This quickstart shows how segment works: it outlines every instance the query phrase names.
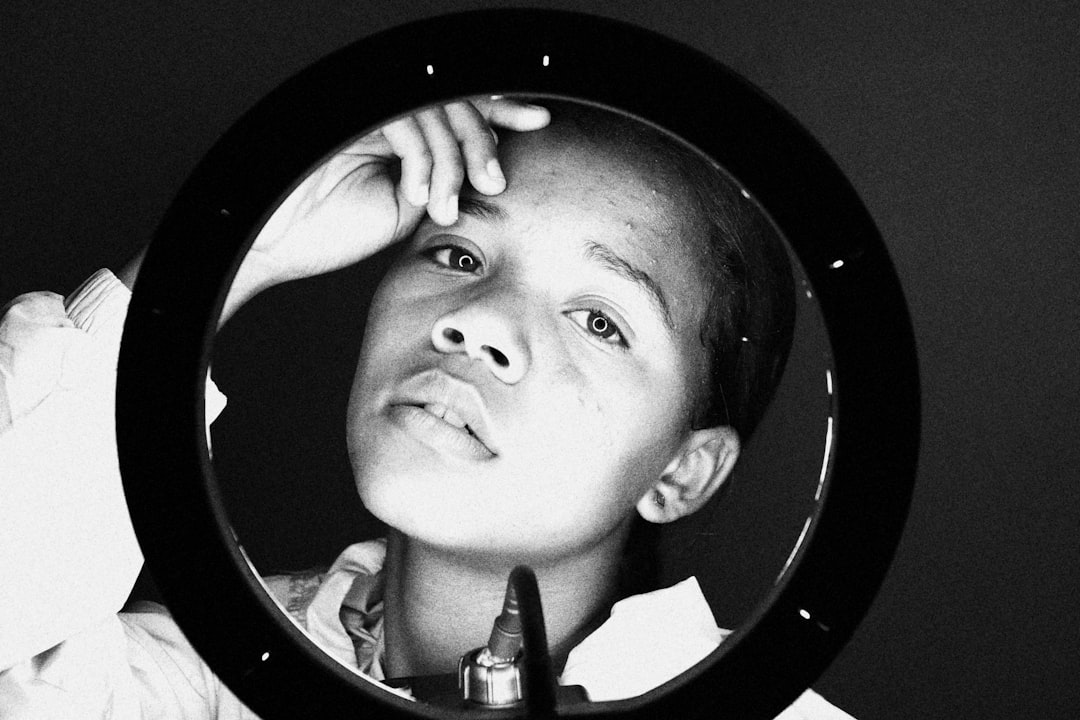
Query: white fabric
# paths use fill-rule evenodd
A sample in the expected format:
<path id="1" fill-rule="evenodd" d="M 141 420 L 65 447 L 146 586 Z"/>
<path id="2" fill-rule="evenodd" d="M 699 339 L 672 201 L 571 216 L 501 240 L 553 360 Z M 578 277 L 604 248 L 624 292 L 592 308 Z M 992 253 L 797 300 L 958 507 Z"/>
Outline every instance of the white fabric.
<path id="1" fill-rule="evenodd" d="M 110 272 L 100 270 L 66 301 L 53 293 L 25 294 L 8 305 L 0 322 L 0 718 L 126 719 L 153 718 L 248 720 L 255 717 L 210 671 L 163 609 L 117 615 L 143 563 L 126 510 L 116 459 L 113 415 L 116 359 L 129 293 Z M 668 589 L 625 600 L 614 607 L 612 618 L 570 653 L 563 682 L 585 685 L 595 699 L 631 696 L 652 688 L 696 663 L 723 639 L 696 584 L 692 579 Z M 338 608 L 356 573 L 379 572 L 386 552 L 381 542 L 352 545 L 338 558 L 306 609 L 305 624 L 315 640 L 343 663 L 353 665 L 353 648 L 338 619 Z M 847 720 L 851 719 L 809 690 L 781 716 L 781 720 Z M 207 379 L 207 422 L 223 410 L 225 400 Z M 270 577 L 266 586 L 279 597 L 284 585 Z"/>
<path id="2" fill-rule="evenodd" d="M 340 622 L 339 613 L 343 600 L 357 575 L 372 575 L 381 571 L 385 560 L 386 548 L 384 539 L 350 545 L 338 557 L 330 568 L 311 601 L 302 611 L 303 621 L 298 623 L 315 642 L 328 654 L 342 664 L 351 667 L 356 667 L 356 657 L 353 643 Z M 263 582 L 287 612 L 288 586 L 282 577 L 269 577 Z M 377 661 L 370 675 L 379 681 L 385 678 Z"/>
<path id="3" fill-rule="evenodd" d="M 598 701 L 625 699 L 645 693 L 684 672 L 715 650 L 730 631 L 717 627 L 711 611 L 696 579 L 692 577 L 671 587 L 624 599 L 613 606 L 610 618 L 569 653 L 560 684 L 585 686 L 591 700 Z M 306 609 L 305 618 L 309 636 L 338 661 L 350 667 L 355 665 L 352 642 L 338 621 L 338 610 L 356 575 L 380 573 L 385 556 L 385 542 L 376 540 L 349 546 L 337 559 Z M 807 690 L 776 720 L 855 720 L 811 690 Z M 278 578 L 268 578 L 266 584 L 285 608 L 285 584 Z"/>
<path id="4" fill-rule="evenodd" d="M 620 699 L 640 695 L 677 676 L 710 654 L 729 633 L 717 627 L 710 609 L 695 578 L 691 577 L 669 588 L 624 599 L 614 605 L 609 620 L 569 653 L 562 677 L 563 684 L 577 684 L 586 687 L 592 700 L 598 701 Z"/>
<path id="5" fill-rule="evenodd" d="M 9 304 L 0 329 L 0 478 L 0 668 L 41 652 L 86 628 L 87 621 L 115 612 L 125 600 L 143 563 L 123 499 L 115 450 L 114 412 L 115 370 L 122 327 L 130 293 L 108 271 L 96 273 L 74 294 L 67 310 L 62 297 L 48 292 L 24 295 Z M 207 412 L 223 408 L 223 396 L 211 386 Z"/>

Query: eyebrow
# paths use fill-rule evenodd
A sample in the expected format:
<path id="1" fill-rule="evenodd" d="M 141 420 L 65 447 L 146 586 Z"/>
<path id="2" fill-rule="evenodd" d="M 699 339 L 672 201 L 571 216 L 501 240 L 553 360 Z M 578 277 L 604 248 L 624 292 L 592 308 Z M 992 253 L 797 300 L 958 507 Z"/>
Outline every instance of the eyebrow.
<path id="1" fill-rule="evenodd" d="M 661 317 L 668 331 L 674 335 L 675 330 L 669 303 L 661 287 L 647 272 L 641 270 L 619 256 L 608 246 L 596 241 L 587 241 L 585 247 L 585 257 L 636 285 L 644 291 L 650 302 Z M 480 196 L 470 193 L 460 195 L 458 202 L 459 214 L 490 222 L 505 222 L 509 217 L 504 209 Z"/>
<path id="2" fill-rule="evenodd" d="M 499 206 L 478 196 L 470 194 L 462 194 L 458 200 L 458 207 L 459 213 L 481 220 L 492 222 L 502 222 L 508 219 L 507 213 Z"/>
<path id="3" fill-rule="evenodd" d="M 644 271 L 637 268 L 619 256 L 607 246 L 601 243 L 593 241 L 587 241 L 585 249 L 586 258 L 596 262 L 607 269 L 635 284 L 645 292 L 651 303 L 661 316 L 668 331 L 674 335 L 675 331 L 668 301 L 661 287 Z"/>

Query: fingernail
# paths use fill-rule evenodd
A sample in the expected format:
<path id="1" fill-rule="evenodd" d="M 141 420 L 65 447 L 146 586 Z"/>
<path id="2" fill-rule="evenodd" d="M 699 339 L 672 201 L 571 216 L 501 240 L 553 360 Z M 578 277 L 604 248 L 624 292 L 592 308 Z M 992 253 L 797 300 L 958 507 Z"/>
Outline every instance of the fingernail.
<path id="1" fill-rule="evenodd" d="M 500 163 L 496 158 L 492 158 L 487 162 L 486 169 L 487 175 L 494 180 L 504 184 L 505 178 L 501 169 Z"/>
<path id="2" fill-rule="evenodd" d="M 446 224 L 452 224 L 456 222 L 458 218 L 458 195 L 455 194 L 448 197 L 446 202 L 445 209 L 448 222 Z"/>
<path id="3" fill-rule="evenodd" d="M 426 205 L 429 199 L 429 184 L 423 184 L 415 189 L 412 204 L 418 207 Z"/>

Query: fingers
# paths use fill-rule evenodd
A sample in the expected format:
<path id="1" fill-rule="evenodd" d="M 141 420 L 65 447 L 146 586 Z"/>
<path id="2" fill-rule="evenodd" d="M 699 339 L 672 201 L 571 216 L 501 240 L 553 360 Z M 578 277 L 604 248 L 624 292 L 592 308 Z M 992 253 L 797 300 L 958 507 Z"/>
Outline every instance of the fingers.
<path id="1" fill-rule="evenodd" d="M 551 118 L 550 113 L 546 108 L 501 96 L 478 97 L 472 101 L 476 108 L 491 125 L 524 132 L 541 129 L 549 124 Z"/>
<path id="2" fill-rule="evenodd" d="M 422 131 L 432 157 L 432 166 L 430 179 L 431 191 L 428 203 L 428 213 L 434 221 L 445 226 L 457 221 L 458 207 L 458 197 L 465 175 L 459 144 L 444 108 L 436 107 L 424 110 L 416 114 L 418 124 Z"/>
<path id="3" fill-rule="evenodd" d="M 427 206 L 428 216 L 441 225 L 451 225 L 458 219 L 458 199 L 465 177 L 477 191 L 494 196 L 505 189 L 506 183 L 497 155 L 497 138 L 492 125 L 522 132 L 539 129 L 549 124 L 550 114 L 544 108 L 501 97 L 486 97 L 454 102 L 425 109 L 387 124 L 381 131 L 393 154 L 400 158 L 401 170 L 398 194 L 415 207 Z"/>
<path id="4" fill-rule="evenodd" d="M 416 207 L 422 207 L 428 203 L 430 192 L 430 177 L 433 161 L 433 157 L 428 147 L 427 142 L 415 116 L 407 116 L 383 126 L 381 132 L 395 155 L 400 158 L 401 171 L 399 185 L 399 191 L 410 204 Z"/>
<path id="5" fill-rule="evenodd" d="M 456 102 L 445 106 L 445 113 L 455 134 L 459 140 L 468 178 L 475 189 L 484 194 L 493 195 L 500 193 L 506 188 L 506 182 L 497 155 L 496 145 L 497 139 L 484 117 L 471 102 Z"/>

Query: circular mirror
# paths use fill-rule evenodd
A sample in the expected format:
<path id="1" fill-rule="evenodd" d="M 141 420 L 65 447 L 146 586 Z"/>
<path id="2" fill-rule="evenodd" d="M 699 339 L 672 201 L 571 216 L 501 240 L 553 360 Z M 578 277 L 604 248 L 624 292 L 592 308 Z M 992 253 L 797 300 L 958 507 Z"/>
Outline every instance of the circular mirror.
<path id="1" fill-rule="evenodd" d="M 400 569 L 435 566 L 431 546 L 469 557 L 473 569 L 529 562 L 537 571 L 555 666 L 589 695 L 560 697 L 557 713 L 626 715 L 723 708 L 747 717 L 772 717 L 806 687 L 850 634 L 877 587 L 902 523 L 914 464 L 917 404 L 913 349 L 902 298 L 872 223 L 835 167 L 790 119 L 726 70 L 680 47 L 626 26 L 563 13 L 512 13 L 456 16 L 387 33 L 334 55 L 272 94 L 222 140 L 182 191 L 159 232 L 137 284 L 122 350 L 118 410 L 121 463 L 138 533 L 166 599 L 195 645 L 230 686 L 260 714 L 374 712 L 435 717 L 469 711 L 418 679 L 448 675 L 445 659 L 485 643 L 472 618 L 495 619 L 500 599 L 487 588 L 474 599 L 443 578 L 425 597 L 457 602 L 443 632 L 423 632 L 424 652 L 444 660 L 431 666 L 380 667 L 391 638 L 369 637 L 380 617 L 352 632 L 318 630 L 362 577 L 390 578 L 385 613 L 424 580 Z M 257 235 L 275 226 L 274 212 L 370 133 L 423 107 L 495 93 L 553 106 L 553 125 L 533 132 L 498 132 L 508 183 L 505 193 L 462 192 L 458 222 L 422 222 L 416 232 L 357 265 L 265 293 L 213 339 L 229 280 Z M 731 323 L 724 342 L 707 338 L 730 285 L 716 280 L 731 264 L 684 240 L 710 213 L 686 199 L 695 185 L 650 138 L 663 137 L 725 185 L 726 213 L 712 224 L 729 229 L 734 212 L 775 237 L 772 272 L 795 314 L 760 336 Z M 602 631 L 613 602 L 692 578 L 717 634 L 711 647 L 633 691 L 607 689 L 627 677 L 625 645 L 596 650 L 592 671 L 573 675 L 573 652 Z M 794 330 L 791 354 L 774 402 L 759 426 L 755 399 L 741 398 L 723 361 Z M 233 405 L 214 426 L 212 463 L 205 440 L 202 386 L 210 360 Z M 489 55 L 463 60 L 453 49 L 477 33 L 501 38 Z M 648 98 L 638 88 L 675 67 L 688 74 L 693 93 L 658 83 Z M 498 474 L 468 466 L 479 446 L 506 464 Z M 379 430 L 386 408 L 416 447 Z M 569 555 L 593 562 L 561 575 L 553 558 Z M 779 371 L 787 354 L 785 339 L 760 363 Z M 372 681 L 402 678 L 410 693 L 419 704 Z M 599 32 L 613 39 L 601 54 L 580 40 Z M 225 598 L 223 603 L 192 602 L 202 588 Z M 710 341 L 730 352 L 709 358 Z M 311 611 L 322 598 L 331 614 Z"/>
<path id="2" fill-rule="evenodd" d="M 582 644 L 571 663 L 567 682 L 586 673 L 577 657 L 600 644 L 603 657 L 589 661 L 607 678 L 583 685 L 591 699 L 636 696 L 670 679 L 673 671 L 639 672 L 619 666 L 630 640 L 608 641 L 616 622 L 586 642 L 609 619 L 613 602 L 659 590 L 648 624 L 659 629 L 651 637 L 630 633 L 659 656 L 663 638 L 698 633 L 695 620 L 718 618 L 719 629 L 712 628 L 706 652 L 732 628 L 738 627 L 781 579 L 820 499 L 832 428 L 831 369 L 825 326 L 804 274 L 764 214 L 741 189 L 690 147 L 661 159 L 650 149 L 661 134 L 641 122 L 606 110 L 550 99 L 551 125 L 520 138 L 503 129 L 499 155 L 510 162 L 506 195 L 483 196 L 468 185 L 462 195 L 461 217 L 449 226 L 425 217 L 404 240 L 351 268 L 277 288 L 245 307 L 215 341 L 212 367 L 230 405 L 213 426 L 214 467 L 227 514 L 256 576 L 324 650 L 351 666 L 374 666 L 378 679 L 385 679 L 380 605 L 355 648 L 339 616 L 344 597 L 359 574 L 379 576 L 388 532 L 404 529 L 424 539 L 439 524 L 512 525 L 516 535 L 525 523 L 507 519 L 529 482 L 514 455 L 525 458 L 524 465 L 543 468 L 542 484 L 553 486 L 540 507 L 527 507 L 526 513 L 579 527 L 595 522 L 598 537 L 617 531 L 601 524 L 605 506 L 574 515 L 564 506 L 582 504 L 557 480 L 583 486 L 608 465 L 594 462 L 595 471 L 573 475 L 559 457 L 570 454 L 574 468 L 587 466 L 597 447 L 618 464 L 619 488 L 637 483 L 623 468 L 639 463 L 637 442 L 616 446 L 596 430 L 583 447 L 560 433 L 589 434 L 592 414 L 577 418 L 549 369 L 572 362 L 589 372 L 618 373 L 621 360 L 612 350 L 649 359 L 663 351 L 648 343 L 651 302 L 634 304 L 639 289 L 598 259 L 597 243 L 605 229 L 582 231 L 566 198 L 539 194 L 517 158 L 524 152 L 528 167 L 558 174 L 593 219 L 606 217 L 594 208 L 615 195 L 643 194 L 678 223 L 675 227 L 697 228 L 692 186 L 658 194 L 672 185 L 652 164 L 696 163 L 700 172 L 716 176 L 700 195 L 721 198 L 712 208 L 723 221 L 695 234 L 719 253 L 729 247 L 764 264 L 770 257 L 746 245 L 771 244 L 779 259 L 760 283 L 784 299 L 754 334 L 779 336 L 771 349 L 755 338 L 756 363 L 772 377 L 758 397 L 718 395 L 712 421 L 684 425 L 702 431 L 714 425 L 731 426 L 730 414 L 754 418 L 738 421 L 739 460 L 718 478 L 708 497 L 669 516 L 644 519 L 633 506 L 640 489 L 614 507 L 630 529 L 604 564 L 620 566 L 599 589 L 554 567 L 539 572 L 541 586 L 577 584 L 605 601 L 562 622 L 553 606 L 545 613 L 550 626 L 573 626 L 559 645 Z M 348 424 L 351 406 L 382 389 L 366 369 L 386 355 L 408 370 L 401 377 L 377 378 L 396 394 L 433 375 L 461 380 L 477 391 L 493 425 L 487 433 L 501 436 L 501 464 L 493 480 L 471 469 L 454 494 L 478 505 L 486 500 L 485 481 L 497 487 L 497 501 L 478 519 L 452 508 L 456 497 L 437 497 L 431 485 L 450 485 L 447 449 L 395 438 L 390 453 L 441 468 L 423 495 L 436 497 L 433 511 L 402 489 L 366 508 L 361 496 L 397 460 L 361 456 L 380 419 Z M 660 249 L 632 263 L 609 242 L 603 247 L 663 292 L 664 306 L 676 307 L 684 290 L 690 299 L 716 292 L 716 307 L 726 306 L 719 290 L 731 288 L 726 259 L 706 276 L 684 269 L 667 277 L 642 265 L 680 267 L 683 254 L 694 268 L 709 267 L 693 242 L 677 232 L 660 239 L 641 233 L 635 240 Z M 509 383 L 502 368 L 464 346 L 442 346 L 429 338 L 440 322 L 484 323 L 474 330 L 505 342 L 530 365 Z M 644 190 L 607 172 L 594 184 L 579 169 L 549 161 L 551 137 L 570 144 L 574 153 L 610 157 L 643 169 Z M 734 347 L 752 340 L 743 334 L 721 341 L 720 332 L 730 332 L 722 316 L 682 299 L 693 319 L 675 324 L 692 338 L 676 345 L 679 356 L 705 352 L 709 342 Z M 467 606 L 447 614 L 460 619 L 471 608 L 484 625 L 444 660 L 442 674 L 451 696 L 457 657 L 486 641 L 500 600 L 487 592 L 456 590 Z M 655 384 L 621 378 L 616 391 L 623 396 L 640 395 L 633 417 L 653 428 L 679 399 L 658 396 Z M 608 322 L 596 310 L 582 311 L 606 299 L 623 309 L 619 322 L 638 329 L 624 350 L 614 329 L 600 342 L 579 333 L 591 313 L 593 322 Z M 501 585 L 517 562 L 538 565 L 543 543 L 482 560 L 495 576 L 486 585 Z M 349 157 L 341 150 L 300 181 L 281 213 Z M 687 616 L 685 627 L 668 627 L 674 617 L 665 594 L 706 600 L 709 611 Z M 510 272 L 515 290 L 502 295 L 502 312 L 484 308 L 485 283 L 497 284 Z M 632 422 L 614 410 L 595 416 L 612 436 L 635 432 Z M 407 280 L 446 281 L 447 288 L 410 304 Z M 672 665 L 690 668 L 705 652 L 688 652 L 680 640 L 669 650 Z M 459 262 L 477 263 L 470 272 L 448 275 L 442 267 L 453 252 Z M 489 540 L 465 546 L 470 559 L 506 542 Z M 618 235 L 627 232 L 627 207 L 614 214 Z M 556 672 L 564 671 L 572 647 L 556 653 Z M 537 231 L 540 218 L 527 213 L 540 208 L 555 222 Z M 600 393 L 591 383 L 572 384 L 573 394 Z M 428 411 L 446 412 L 442 402 L 425 397 Z M 375 331 L 365 333 L 376 293 Z M 695 379 L 694 393 L 716 392 Z M 581 548 L 562 549 L 561 556 L 582 556 Z M 379 606 L 382 594 L 364 597 L 369 606 Z M 549 317 L 561 317 L 564 327 L 548 327 Z M 549 256 L 537 252 L 543 242 L 553 243 Z M 384 329 L 389 315 L 398 319 L 393 332 Z M 480 317 L 457 317 L 478 305 Z M 590 494 L 615 496 L 610 490 L 590 488 Z M 774 391 L 763 425 L 754 430 Z M 416 325 L 401 320 L 400 303 Z M 575 355 L 573 341 L 592 354 Z M 545 143 L 543 152 L 521 143 Z"/>

